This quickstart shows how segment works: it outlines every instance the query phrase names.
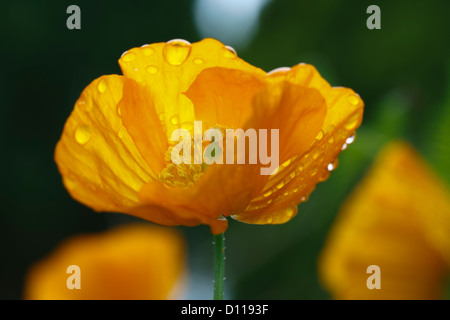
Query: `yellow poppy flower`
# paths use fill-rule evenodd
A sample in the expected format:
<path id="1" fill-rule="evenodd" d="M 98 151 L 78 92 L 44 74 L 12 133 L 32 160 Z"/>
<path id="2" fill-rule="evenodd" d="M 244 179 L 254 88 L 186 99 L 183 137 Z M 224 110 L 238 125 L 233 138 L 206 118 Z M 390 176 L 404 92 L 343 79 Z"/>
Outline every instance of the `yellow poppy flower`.
<path id="1" fill-rule="evenodd" d="M 28 273 L 25 285 L 24 298 L 31 300 L 136 300 L 157 300 L 175 298 L 181 288 L 185 268 L 184 243 L 180 235 L 173 230 L 147 225 L 127 225 L 103 233 L 77 236 L 64 242 L 49 256 L 34 265 Z M 67 268 L 75 265 L 79 270 Z"/>
<path id="2" fill-rule="evenodd" d="M 332 229 L 321 256 L 319 267 L 324 286 L 329 290 L 335 299 L 436 299 L 443 298 L 443 287 L 450 263 L 450 195 L 444 184 L 437 178 L 415 150 L 404 142 L 395 142 L 387 146 L 378 157 L 367 175 L 344 205 Z M 372 265 L 379 266 L 379 281 L 380 289 L 369 289 L 366 282 L 374 271 L 367 272 L 367 268 Z"/>
<path id="3" fill-rule="evenodd" d="M 66 123 L 55 153 L 55 159 L 66 187 L 72 197 L 97 211 L 118 212 L 129 214 L 160 224 L 194 226 L 201 224 L 209 225 L 213 234 L 221 234 L 227 227 L 227 216 L 252 224 L 279 224 L 290 220 L 297 212 L 297 204 L 307 199 L 317 183 L 326 179 L 342 147 L 362 122 L 363 102 L 353 90 L 344 88 L 332 88 L 319 74 L 313 66 L 302 64 L 268 73 L 247 63 L 238 57 L 232 49 L 213 39 L 206 39 L 193 44 L 180 40 L 152 44 L 129 50 L 118 60 L 124 76 L 114 75 L 103 76 L 95 80 L 83 91 Z M 279 171 L 271 176 L 261 175 L 262 164 L 186 164 L 176 165 L 167 158 L 173 148 L 170 135 L 177 129 L 195 130 L 194 121 L 201 120 L 203 131 L 212 127 L 224 129 L 279 129 Z"/>

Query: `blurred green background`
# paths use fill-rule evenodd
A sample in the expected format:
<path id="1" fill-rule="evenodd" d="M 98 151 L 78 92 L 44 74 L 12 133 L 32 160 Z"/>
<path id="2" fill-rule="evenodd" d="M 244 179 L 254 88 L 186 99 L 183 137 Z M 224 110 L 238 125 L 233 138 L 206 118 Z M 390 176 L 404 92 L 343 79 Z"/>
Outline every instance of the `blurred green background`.
<path id="1" fill-rule="evenodd" d="M 32 263 L 47 255 L 63 240 L 75 234 L 106 230 L 114 225 L 137 220 L 120 214 L 97 213 L 71 199 L 65 190 L 53 159 L 54 148 L 62 131 L 64 123 L 81 91 L 94 79 L 104 74 L 121 74 L 117 61 L 121 54 L 132 47 L 179 38 L 194 42 L 210 35 L 234 47 L 243 59 L 267 71 L 282 66 L 291 66 L 301 62 L 312 63 L 332 85 L 350 87 L 360 94 L 366 105 L 363 125 L 357 132 L 357 139 L 339 158 L 340 164 L 327 181 L 318 185 L 308 201 L 299 207 L 299 214 L 287 224 L 276 226 L 254 226 L 232 221 L 226 235 L 226 253 L 227 299 L 328 299 L 330 294 L 320 285 L 317 273 L 317 258 L 341 203 L 363 175 L 379 148 L 388 140 L 399 137 L 409 140 L 424 156 L 446 182 L 450 184 L 450 57 L 449 24 L 450 2 L 446 0 L 420 1 L 332 1 L 274 0 L 265 2 L 260 10 L 256 9 L 262 1 L 239 1 L 248 5 L 236 11 L 240 18 L 234 21 L 227 10 L 214 7 L 215 0 L 197 1 L 42 1 L 6 0 L 0 2 L 1 61 L 2 65 L 0 94 L 1 184 L 0 243 L 0 299 L 21 299 L 25 274 Z M 208 226 L 192 228 L 177 227 L 188 238 L 190 281 L 185 298 L 212 299 L 212 267 L 213 249 Z M 381 30 L 368 30 L 366 8 L 373 3 L 381 7 Z M 73 3 L 81 8 L 81 30 L 68 30 L 66 9 Z"/>

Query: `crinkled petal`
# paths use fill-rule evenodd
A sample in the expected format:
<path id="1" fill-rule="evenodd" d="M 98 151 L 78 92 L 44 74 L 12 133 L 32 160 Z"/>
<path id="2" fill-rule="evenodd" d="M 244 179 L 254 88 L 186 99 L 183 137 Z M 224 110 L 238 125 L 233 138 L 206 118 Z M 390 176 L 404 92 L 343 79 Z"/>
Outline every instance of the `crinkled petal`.
<path id="1" fill-rule="evenodd" d="M 131 49 L 124 54 L 119 61 L 124 76 L 134 80 L 140 84 L 148 87 L 152 95 L 152 100 L 157 113 L 165 128 L 169 140 L 173 131 L 178 128 L 193 129 L 193 122 L 195 118 L 193 104 L 184 93 L 188 90 L 198 75 L 207 68 L 220 67 L 239 70 L 253 74 L 265 75 L 264 71 L 249 64 L 238 57 L 219 41 L 208 38 L 192 44 L 182 41 L 174 41 L 166 43 L 157 43 Z M 140 110 L 135 110 L 139 114 Z"/>
<path id="2" fill-rule="evenodd" d="M 298 203 L 306 201 L 311 193 L 315 188 L 316 184 L 327 179 L 331 171 L 337 167 L 337 158 L 347 140 L 361 124 L 363 111 L 363 102 L 351 89 L 341 88 L 333 88 L 322 78 L 314 67 L 302 64 L 294 67 L 288 72 L 282 72 L 271 75 L 274 82 L 281 81 L 286 81 L 293 87 L 298 86 L 305 90 L 312 90 L 312 92 L 319 92 L 325 102 L 326 114 L 318 130 L 307 129 L 309 133 L 315 133 L 315 139 L 305 140 L 310 142 L 302 149 L 297 149 L 296 154 L 290 153 L 291 158 L 284 157 L 277 173 L 271 176 L 262 191 L 251 202 L 244 212 L 233 217 L 243 222 L 261 224 L 274 224 L 283 223 L 291 219 L 297 211 L 295 208 Z M 301 127 L 299 124 L 296 128 L 299 136 L 291 141 L 301 141 Z M 283 146 L 280 141 L 280 151 Z"/>
<path id="3" fill-rule="evenodd" d="M 264 78 L 258 72 L 258 75 L 250 73 L 246 70 L 238 70 L 215 67 L 203 70 L 196 78 L 194 82 L 186 93 L 187 97 L 193 102 L 195 115 L 197 121 L 202 121 L 203 129 L 206 130 L 218 124 L 230 129 L 239 128 L 243 128 L 252 112 L 252 101 L 255 94 L 265 86 Z"/>
<path id="4" fill-rule="evenodd" d="M 72 197 L 97 211 L 124 212 L 139 203 L 138 193 L 144 184 L 154 179 L 155 175 L 142 156 L 123 124 L 117 108 L 118 103 L 122 97 L 124 79 L 120 76 L 113 75 L 102 77 L 93 81 L 82 93 L 65 125 L 64 130 L 55 150 L 55 160 L 57 164 L 65 185 Z"/>

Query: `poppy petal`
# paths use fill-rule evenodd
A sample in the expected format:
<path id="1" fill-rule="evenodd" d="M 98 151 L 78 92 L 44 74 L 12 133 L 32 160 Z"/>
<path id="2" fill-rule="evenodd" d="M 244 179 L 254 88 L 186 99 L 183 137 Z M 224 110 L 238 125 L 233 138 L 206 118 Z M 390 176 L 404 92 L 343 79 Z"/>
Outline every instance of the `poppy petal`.
<path id="1" fill-rule="evenodd" d="M 348 138 L 352 136 L 361 123 L 363 110 L 363 102 L 351 89 L 343 88 L 332 88 L 319 74 L 313 66 L 301 64 L 293 68 L 288 72 L 273 74 L 274 79 L 285 79 L 293 84 L 319 91 L 326 103 L 326 114 L 316 137 L 307 148 L 307 152 L 299 153 L 293 157 L 285 160 L 279 168 L 278 172 L 270 177 L 266 185 L 259 195 L 255 197 L 244 212 L 233 217 L 243 222 L 261 224 L 274 223 L 283 223 L 293 217 L 297 211 L 293 209 L 297 204 L 306 201 L 311 193 L 315 188 L 316 184 L 327 179 L 331 171 L 337 167 L 337 158 Z"/>
<path id="2" fill-rule="evenodd" d="M 195 116 L 197 121 L 201 119 L 204 129 L 211 128 L 218 124 L 227 128 L 243 128 L 252 112 L 252 104 L 253 96 L 265 86 L 264 78 L 259 75 L 249 73 L 246 71 L 216 67 L 203 70 L 196 78 L 194 82 L 186 93 L 187 97 L 194 103 Z"/>
<path id="3" fill-rule="evenodd" d="M 139 203 L 138 192 L 145 183 L 155 178 L 155 174 L 145 162 L 123 124 L 117 110 L 117 105 L 122 96 L 122 92 L 124 80 L 122 76 L 112 75 L 110 76 L 103 76 L 95 80 L 83 91 L 66 123 L 61 137 L 55 151 L 55 160 L 57 164 L 65 185 L 72 197 L 97 211 L 111 211 L 126 212 L 128 208 Z"/>
<path id="4" fill-rule="evenodd" d="M 129 50 L 120 58 L 119 63 L 125 77 L 132 79 L 141 84 L 148 87 L 152 94 L 153 103 L 157 113 L 166 129 L 167 136 L 170 140 L 171 133 L 176 129 L 180 128 L 191 129 L 195 118 L 193 104 L 184 94 L 190 87 L 202 70 L 214 67 L 221 67 L 239 70 L 264 75 L 264 71 L 249 64 L 237 57 L 235 53 L 218 41 L 210 38 L 191 44 L 183 40 L 175 40 L 164 43 L 156 43 Z"/>

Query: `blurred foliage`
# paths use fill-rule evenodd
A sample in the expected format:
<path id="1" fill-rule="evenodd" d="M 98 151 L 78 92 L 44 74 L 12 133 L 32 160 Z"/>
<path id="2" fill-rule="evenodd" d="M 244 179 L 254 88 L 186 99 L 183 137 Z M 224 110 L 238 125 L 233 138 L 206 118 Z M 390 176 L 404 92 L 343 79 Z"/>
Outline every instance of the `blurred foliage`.
<path id="1" fill-rule="evenodd" d="M 251 43 L 237 53 L 245 60 L 268 71 L 279 66 L 289 66 L 302 62 L 312 63 L 332 85 L 350 87 L 360 94 L 366 105 L 363 126 L 358 130 L 356 142 L 339 156 L 340 165 L 326 182 L 319 185 L 306 203 L 300 205 L 298 216 L 283 226 L 254 226 L 232 221 L 226 235 L 227 247 L 226 269 L 229 297 L 239 299 L 324 299 L 330 296 L 320 285 L 317 275 L 317 257 L 340 205 L 370 164 L 374 155 L 385 142 L 396 137 L 406 138 L 418 148 L 450 185 L 450 49 L 448 19 L 450 4 L 447 0 L 417 1 L 323 1 L 273 0 L 263 11 L 259 32 Z M 191 15 L 191 1 L 50 1 L 10 0 L 0 2 L 0 32 L 2 69 L 0 93 L 0 136 L 2 147 L 0 238 L 0 299 L 18 299 L 22 297 L 23 277 L 30 264 L 46 255 L 62 240 L 74 234 L 107 229 L 110 225 L 133 219 L 117 214 L 98 214 L 72 200 L 64 188 L 53 160 L 53 152 L 65 121 L 82 89 L 101 74 L 121 74 L 117 61 L 123 51 L 143 44 L 183 38 L 192 42 L 200 40 Z M 207 227 L 179 228 L 189 237 L 191 269 L 212 280 L 212 255 L 211 236 Z M 66 25 L 66 7 L 76 3 L 82 11 L 82 30 L 67 30 Z M 372 3 L 381 7 L 382 30 L 367 30 L 366 25 L 366 9 Z"/>

